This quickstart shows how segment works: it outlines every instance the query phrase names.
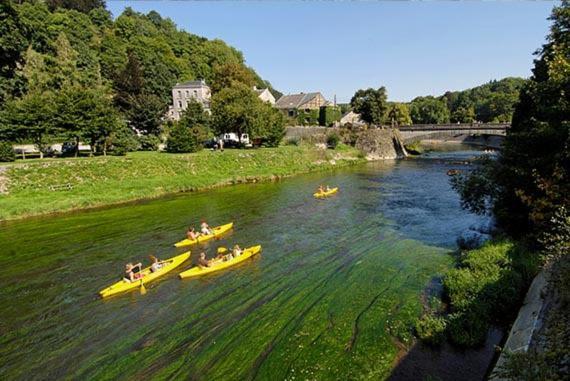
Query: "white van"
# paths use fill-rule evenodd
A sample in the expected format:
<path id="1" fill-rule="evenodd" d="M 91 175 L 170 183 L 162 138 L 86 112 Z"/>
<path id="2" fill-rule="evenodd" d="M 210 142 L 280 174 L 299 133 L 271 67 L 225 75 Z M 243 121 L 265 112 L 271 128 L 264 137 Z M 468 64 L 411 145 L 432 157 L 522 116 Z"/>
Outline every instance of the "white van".
<path id="1" fill-rule="evenodd" d="M 224 146 L 229 147 L 235 147 L 241 145 L 242 145 L 248 148 L 253 146 L 252 145 L 248 134 L 244 133 L 238 138 L 238 135 L 235 133 L 227 133 L 223 134 L 222 138 L 224 142 Z"/>

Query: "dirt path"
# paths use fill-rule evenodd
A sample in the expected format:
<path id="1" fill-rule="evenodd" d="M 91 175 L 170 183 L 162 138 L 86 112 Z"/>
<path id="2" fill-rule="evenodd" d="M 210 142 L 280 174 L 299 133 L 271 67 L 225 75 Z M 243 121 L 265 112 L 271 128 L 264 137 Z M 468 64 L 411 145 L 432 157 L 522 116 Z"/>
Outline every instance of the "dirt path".
<path id="1" fill-rule="evenodd" d="M 5 174 L 8 168 L 7 166 L 0 166 L 0 194 L 8 194 L 8 178 Z"/>

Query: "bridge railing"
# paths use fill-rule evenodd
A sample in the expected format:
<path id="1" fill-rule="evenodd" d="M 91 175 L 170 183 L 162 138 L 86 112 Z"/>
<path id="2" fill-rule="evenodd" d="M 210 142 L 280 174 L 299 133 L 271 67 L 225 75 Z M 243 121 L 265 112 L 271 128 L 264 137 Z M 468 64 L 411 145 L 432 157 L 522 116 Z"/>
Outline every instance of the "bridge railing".
<path id="1" fill-rule="evenodd" d="M 469 130 L 504 130 L 510 128 L 510 124 L 506 123 L 465 123 L 459 124 L 419 124 L 402 126 L 396 127 L 401 131 L 415 131 L 438 130 L 462 130 L 460 129 Z"/>

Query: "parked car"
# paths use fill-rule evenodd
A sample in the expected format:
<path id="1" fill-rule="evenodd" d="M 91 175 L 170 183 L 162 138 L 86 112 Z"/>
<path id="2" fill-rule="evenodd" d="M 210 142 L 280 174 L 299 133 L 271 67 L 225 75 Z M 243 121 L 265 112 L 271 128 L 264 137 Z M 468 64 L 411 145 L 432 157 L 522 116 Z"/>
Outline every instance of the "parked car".
<path id="1" fill-rule="evenodd" d="M 203 146 L 206 148 L 211 149 L 217 149 L 218 147 L 218 142 L 216 138 L 211 138 L 203 142 Z"/>
<path id="2" fill-rule="evenodd" d="M 225 133 L 222 137 L 224 143 L 224 147 L 231 148 L 240 148 L 244 147 L 248 148 L 252 147 L 248 133 L 244 133 L 239 136 L 235 133 Z"/>

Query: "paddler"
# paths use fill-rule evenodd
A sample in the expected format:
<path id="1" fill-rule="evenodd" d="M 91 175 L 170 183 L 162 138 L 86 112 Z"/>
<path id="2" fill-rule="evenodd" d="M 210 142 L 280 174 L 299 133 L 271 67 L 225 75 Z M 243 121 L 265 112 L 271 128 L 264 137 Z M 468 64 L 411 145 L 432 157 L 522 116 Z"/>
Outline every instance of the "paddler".
<path id="1" fill-rule="evenodd" d="M 331 189 L 328 184 L 326 187 L 326 192 L 329 192 Z"/>
<path id="2" fill-rule="evenodd" d="M 211 265 L 210 261 L 206 259 L 206 254 L 203 252 L 201 252 L 199 257 L 198 264 L 201 267 L 210 267 Z"/>
<path id="3" fill-rule="evenodd" d="M 201 233 L 204 235 L 208 235 L 212 234 L 212 231 L 210 227 L 207 223 L 207 222 L 203 220 L 201 223 Z"/>
<path id="4" fill-rule="evenodd" d="M 196 232 L 194 227 L 189 227 L 187 232 L 186 234 L 188 239 L 191 240 L 196 240 L 199 236 L 200 234 Z"/>
<path id="5" fill-rule="evenodd" d="M 125 279 L 131 282 L 133 282 L 138 279 L 142 278 L 141 269 L 142 271 L 142 264 L 138 262 L 135 266 L 131 263 L 127 263 L 125 269 L 126 276 Z"/>
<path id="6" fill-rule="evenodd" d="M 243 250 L 236 244 L 233 249 L 232 252 L 234 258 L 240 256 L 242 253 L 243 255 Z"/>
<path id="7" fill-rule="evenodd" d="M 317 194 L 318 193 L 322 193 L 324 192 L 324 188 L 322 184 L 320 185 L 319 186 Z"/>
<path id="8" fill-rule="evenodd" d="M 164 262 L 159 260 L 158 258 L 152 255 L 150 255 L 149 258 L 150 258 L 152 263 L 151 266 L 151 272 L 155 272 L 159 270 L 164 266 Z"/>

